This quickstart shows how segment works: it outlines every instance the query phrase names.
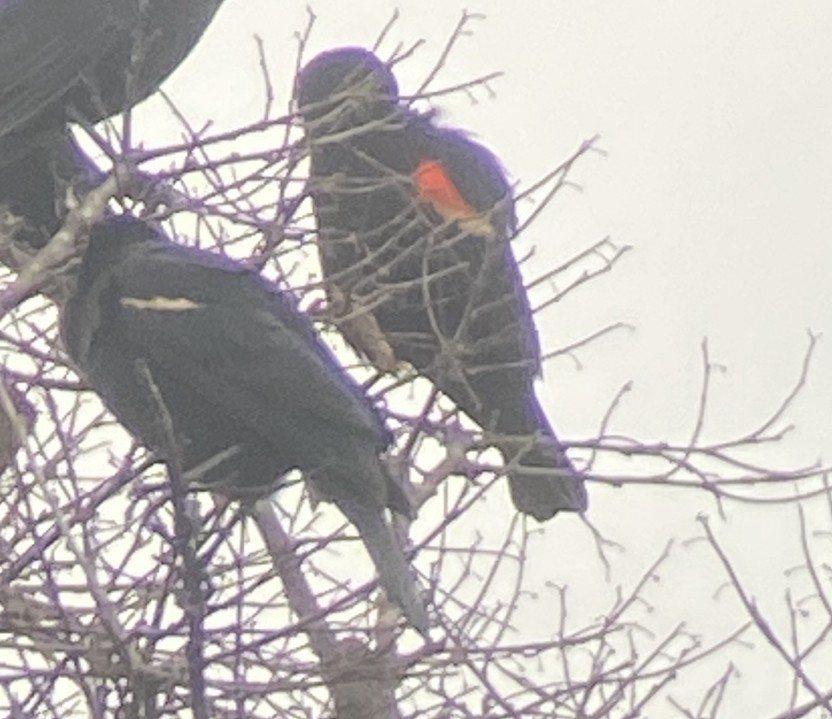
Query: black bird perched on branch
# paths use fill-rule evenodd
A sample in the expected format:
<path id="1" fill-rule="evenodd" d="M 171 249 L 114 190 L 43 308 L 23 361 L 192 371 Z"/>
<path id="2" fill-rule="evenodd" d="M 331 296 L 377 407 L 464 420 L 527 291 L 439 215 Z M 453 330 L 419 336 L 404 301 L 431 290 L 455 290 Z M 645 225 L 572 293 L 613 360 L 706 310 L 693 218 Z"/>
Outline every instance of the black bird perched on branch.
<path id="1" fill-rule="evenodd" d="M 55 202 L 62 189 L 57 178 L 69 182 L 88 168 L 65 135 L 68 120 L 93 123 L 128 109 L 156 91 L 164 79 L 184 60 L 205 31 L 223 0 L 1 0 L 0 5 L 0 206 L 28 222 L 26 239 L 33 240 L 36 231 L 47 238 L 58 228 L 61 218 Z"/>
<path id="2" fill-rule="evenodd" d="M 484 428 L 500 435 L 498 445 L 509 462 L 510 489 L 516 508 L 542 521 L 562 510 L 585 511 L 587 501 L 583 481 L 561 447 L 535 395 L 533 383 L 541 368 L 540 348 L 530 305 L 509 242 L 516 228 L 511 190 L 499 162 L 489 151 L 460 132 L 438 127 L 430 115 L 420 115 L 400 103 L 397 84 L 389 68 L 370 52 L 359 48 L 344 48 L 323 53 L 307 64 L 298 77 L 296 98 L 311 154 L 309 186 L 317 218 L 321 263 L 331 303 L 343 319 L 338 323 L 347 339 L 381 369 L 390 370 L 398 359 L 411 363 Z"/>
<path id="3" fill-rule="evenodd" d="M 266 494 L 279 476 L 298 467 L 323 497 L 334 502 L 356 527 L 379 572 L 380 581 L 390 599 L 400 605 L 411 623 L 424 634 L 429 623 L 406 559 L 384 515 L 385 507 L 407 515 L 412 510 L 401 488 L 388 473 L 380 457 L 391 441 L 386 429 L 356 384 L 345 374 L 304 316 L 295 311 L 278 289 L 241 264 L 204 251 L 177 245 L 139 220 L 119 216 L 94 227 L 82 263 L 76 292 L 64 309 L 60 328 L 68 351 L 93 388 L 122 423 L 152 449 L 181 468 L 184 479 L 233 497 Z M 176 457 L 170 457 L 169 447 L 177 446 Z"/>

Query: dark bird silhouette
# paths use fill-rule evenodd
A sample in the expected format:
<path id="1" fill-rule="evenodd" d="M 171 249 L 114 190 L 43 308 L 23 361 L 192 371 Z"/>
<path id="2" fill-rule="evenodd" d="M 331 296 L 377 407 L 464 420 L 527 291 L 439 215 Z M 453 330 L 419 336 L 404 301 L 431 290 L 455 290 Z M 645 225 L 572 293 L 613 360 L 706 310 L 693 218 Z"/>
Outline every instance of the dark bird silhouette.
<path id="1" fill-rule="evenodd" d="M 91 123 L 133 106 L 153 92 L 189 53 L 210 23 L 223 0 L 188 0 L 184 2 L 161 0 L 4 0 L 0 6 L 0 137 L 27 127 L 62 124 L 77 117 Z"/>
<path id="2" fill-rule="evenodd" d="M 223 0 L 0 0 L 0 208 L 27 222 L 25 240 L 33 242 L 52 235 L 60 223 L 63 185 L 72 181 L 76 173 L 85 171 L 85 161 L 80 159 L 64 128 L 69 120 L 92 124 L 131 107 L 156 91 L 164 79 L 182 62 L 203 34 Z"/>
<path id="3" fill-rule="evenodd" d="M 406 515 L 412 510 L 400 486 L 392 479 L 380 457 L 390 443 L 388 432 L 356 384 L 343 371 L 307 321 L 274 286 L 240 264 L 208 252 L 177 245 L 141 221 L 120 216 L 94 227 L 81 265 L 77 289 L 62 312 L 61 333 L 71 357 L 114 415 L 151 449 L 170 462 L 176 459 L 186 481 L 235 497 L 266 495 L 283 473 L 299 468 L 321 496 L 335 503 L 357 529 L 378 570 L 381 583 L 390 599 L 400 605 L 412 625 L 425 634 L 428 619 L 403 552 L 384 516 L 385 507 Z"/>
<path id="4" fill-rule="evenodd" d="M 295 95 L 311 153 L 309 185 L 317 220 L 321 263 L 333 308 L 342 316 L 339 325 L 349 342 L 382 369 L 390 370 L 395 360 L 409 362 L 485 429 L 500 435 L 497 443 L 509 464 L 510 491 L 516 508 L 542 521 L 562 510 L 583 511 L 588 506 L 583 480 L 561 447 L 535 395 L 533 383 L 541 368 L 540 348 L 530 305 L 509 242 L 515 230 L 513 199 L 505 174 L 494 154 L 459 131 L 437 127 L 431 115 L 419 115 L 400 102 L 396 80 L 387 66 L 371 53 L 359 48 L 342 48 L 317 56 L 300 72 Z"/>
<path id="5" fill-rule="evenodd" d="M 79 197 L 104 180 L 104 175 L 80 148 L 67 126 L 39 132 L 27 137 L 25 142 L 0 155 L 0 235 L 11 238 L 30 254 L 42 247 L 59 228 L 65 215 L 64 204 L 68 197 Z M 4 139 L 0 137 L 0 150 L 4 149 Z"/>

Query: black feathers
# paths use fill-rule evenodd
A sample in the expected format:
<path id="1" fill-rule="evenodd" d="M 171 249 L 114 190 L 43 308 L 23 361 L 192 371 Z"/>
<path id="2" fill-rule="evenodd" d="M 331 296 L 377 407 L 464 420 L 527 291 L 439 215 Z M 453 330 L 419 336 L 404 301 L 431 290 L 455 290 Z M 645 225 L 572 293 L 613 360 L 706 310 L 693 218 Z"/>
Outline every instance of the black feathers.
<path id="1" fill-rule="evenodd" d="M 88 163 L 67 136 L 66 124 L 71 120 L 91 124 L 130 108 L 154 92 L 195 46 L 224 0 L 1 0 L 0 5 L 0 229 L 9 223 L 2 210 L 9 212 L 26 225 L 18 238 L 38 247 L 57 229 L 62 219 L 63 187 L 89 171 Z"/>
<path id="2" fill-rule="evenodd" d="M 190 0 L 186 2 L 158 0 L 6 0 L 0 7 L 0 137 L 25 129 L 61 126 L 66 120 L 79 118 L 92 123 L 132 106 L 154 92 L 165 78 L 179 65 L 199 39 L 223 0 Z"/>
<path id="3" fill-rule="evenodd" d="M 321 496 L 336 503 L 356 526 L 378 568 L 382 585 L 420 631 L 427 631 L 427 618 L 405 558 L 384 518 L 385 507 L 408 514 L 407 501 L 379 458 L 390 442 L 386 429 L 366 399 L 315 335 L 309 322 L 295 311 L 275 287 L 241 265 L 206 252 L 174 244 L 138 220 L 123 218 L 102 223 L 93 230 L 81 270 L 77 292 L 67 305 L 62 317 L 62 334 L 70 354 L 115 416 L 150 447 L 162 454 L 171 444 L 151 388 L 158 390 L 172 424 L 179 463 L 187 479 L 232 496 L 266 494 L 280 477 L 293 467 L 302 470 Z"/>
<path id="4" fill-rule="evenodd" d="M 334 307 L 355 319 L 341 323 L 342 330 L 354 346 L 384 369 L 390 369 L 389 351 L 428 377 L 484 428 L 501 435 L 499 445 L 508 460 L 523 466 L 509 468 L 512 494 L 516 508 L 543 521 L 561 510 L 584 511 L 587 500 L 582 479 L 561 448 L 534 393 L 533 382 L 540 370 L 540 351 L 530 306 L 509 244 L 514 225 L 511 190 L 496 157 L 462 133 L 437 127 L 431 117 L 420 116 L 399 103 L 395 81 L 387 67 L 371 54 L 355 47 L 328 52 L 312 60 L 299 76 L 297 97 L 311 152 L 310 188 L 318 224 L 322 266 Z M 383 341 L 365 341 L 379 334 L 366 330 L 368 317 L 376 323 Z"/>

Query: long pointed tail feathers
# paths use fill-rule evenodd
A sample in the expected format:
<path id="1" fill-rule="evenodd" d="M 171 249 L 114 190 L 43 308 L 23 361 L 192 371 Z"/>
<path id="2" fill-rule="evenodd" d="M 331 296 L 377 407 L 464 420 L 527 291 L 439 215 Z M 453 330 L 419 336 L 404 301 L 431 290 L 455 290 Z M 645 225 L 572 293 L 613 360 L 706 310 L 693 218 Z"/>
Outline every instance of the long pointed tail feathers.
<path id="1" fill-rule="evenodd" d="M 393 531 L 386 521 L 382 510 L 368 506 L 360 502 L 340 498 L 337 502 L 338 506 L 356 528 L 379 574 L 379 580 L 389 599 L 394 602 L 401 608 L 410 624 L 423 635 L 427 635 L 429 626 L 427 610 L 419 594 L 415 578 Z"/>

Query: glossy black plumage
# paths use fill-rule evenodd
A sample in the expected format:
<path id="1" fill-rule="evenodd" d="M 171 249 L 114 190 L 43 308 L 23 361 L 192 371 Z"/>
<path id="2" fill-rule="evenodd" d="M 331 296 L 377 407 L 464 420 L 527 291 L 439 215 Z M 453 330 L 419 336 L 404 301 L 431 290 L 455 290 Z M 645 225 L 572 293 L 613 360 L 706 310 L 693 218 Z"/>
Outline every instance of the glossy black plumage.
<path id="1" fill-rule="evenodd" d="M 78 114 L 88 122 L 95 122 L 135 104 L 152 93 L 189 53 L 213 18 L 223 0 L 60 0 L 0 0 L 0 136 L 39 125 L 59 125 Z"/>
<path id="2" fill-rule="evenodd" d="M 74 160 L 75 149 L 65 135 L 65 125 L 70 119 L 92 123 L 133 106 L 151 94 L 191 51 L 213 18 L 223 0 L 0 0 L 0 204 L 47 236 L 57 229 L 62 213 L 55 209 L 55 201 L 62 202 L 60 185 L 73 179 L 75 173 L 83 170 L 84 160 Z"/>
<path id="3" fill-rule="evenodd" d="M 158 388 L 172 422 L 184 477 L 231 496 L 266 494 L 278 478 L 292 468 L 300 468 L 322 496 L 336 503 L 358 530 L 379 571 L 381 582 L 391 599 L 401 605 L 412 624 L 424 632 L 428 621 L 406 561 L 383 514 L 387 507 L 404 514 L 411 510 L 400 487 L 392 480 L 380 458 L 390 439 L 379 417 L 314 332 L 307 319 L 295 311 L 278 289 L 241 265 L 211 253 L 177 245 L 136 219 L 116 218 L 95 227 L 81 267 L 77 290 L 63 311 L 61 332 L 70 355 L 116 417 L 134 434 L 163 456 L 170 443 L 146 377 Z"/>
<path id="4" fill-rule="evenodd" d="M 480 425 L 501 435 L 499 445 L 507 459 L 523 466 L 510 468 L 509 480 L 516 508 L 543 521 L 561 510 L 584 511 L 587 501 L 582 478 L 563 451 L 535 395 L 533 383 L 540 370 L 540 349 L 531 310 L 509 242 L 515 226 L 511 190 L 499 162 L 489 151 L 460 132 L 438 127 L 431 116 L 419 115 L 400 103 L 395 79 L 385 63 L 361 48 L 343 48 L 317 56 L 299 73 L 297 100 L 311 152 L 309 189 L 315 205 L 322 267 L 334 304 L 347 319 L 339 324 L 348 340 L 383 369 L 389 364 L 384 343 L 372 342 L 361 315 L 370 310 L 394 355 L 427 376 Z"/>

